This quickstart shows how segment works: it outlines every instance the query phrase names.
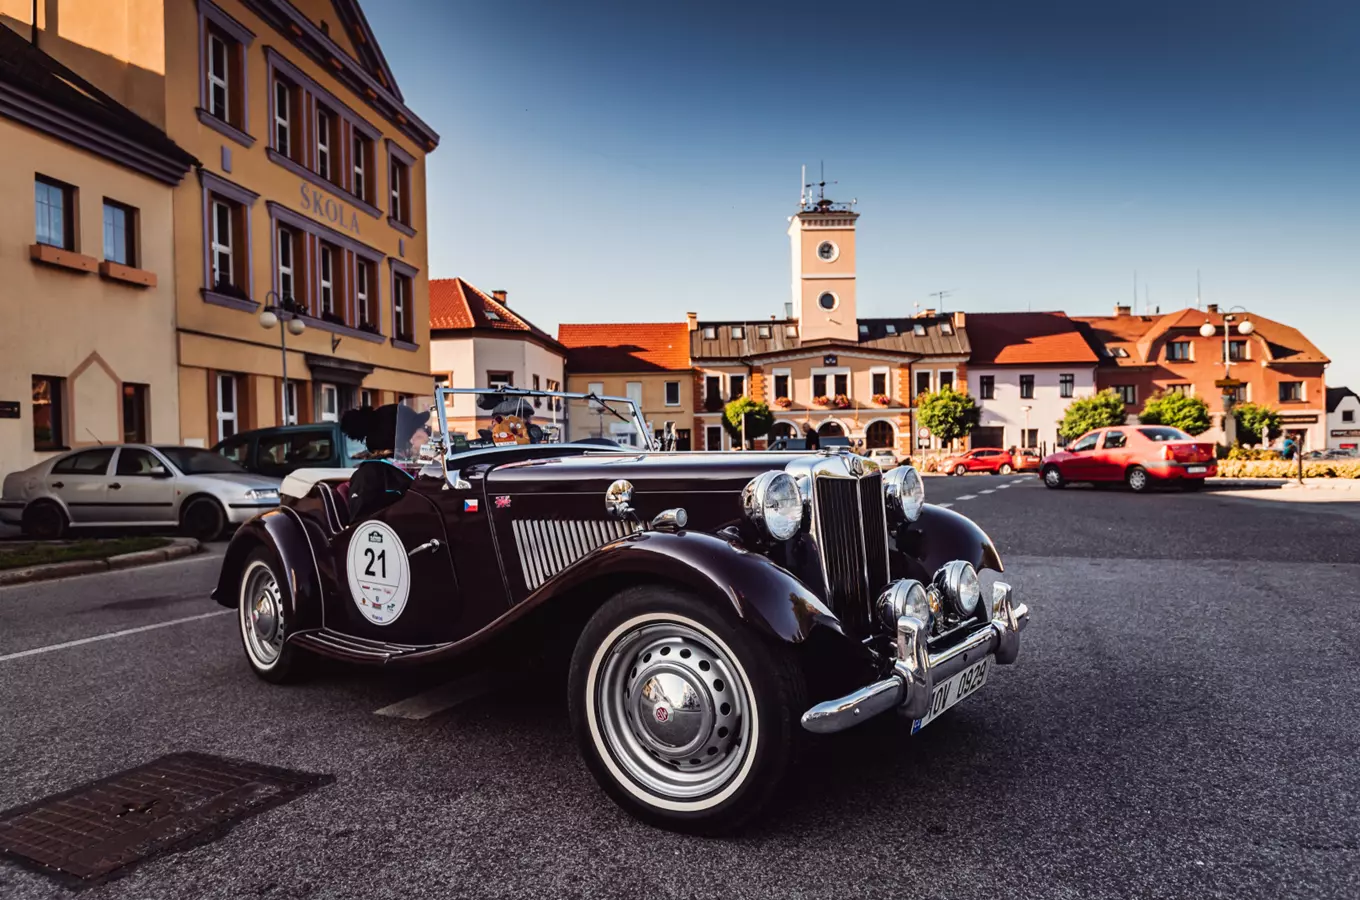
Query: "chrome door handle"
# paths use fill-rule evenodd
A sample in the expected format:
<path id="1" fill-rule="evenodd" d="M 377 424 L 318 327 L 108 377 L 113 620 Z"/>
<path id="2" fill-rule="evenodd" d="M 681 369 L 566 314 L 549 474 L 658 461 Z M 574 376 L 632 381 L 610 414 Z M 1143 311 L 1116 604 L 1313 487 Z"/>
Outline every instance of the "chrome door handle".
<path id="1" fill-rule="evenodd" d="M 442 546 L 442 542 L 437 539 L 433 539 L 425 543 L 414 548 L 408 552 L 408 558 L 413 557 L 419 553 L 428 550 L 435 550 Z"/>
<path id="2" fill-rule="evenodd" d="M 64 488 L 64 483 L 59 481 L 55 482 L 50 485 L 55 489 L 59 489 Z"/>

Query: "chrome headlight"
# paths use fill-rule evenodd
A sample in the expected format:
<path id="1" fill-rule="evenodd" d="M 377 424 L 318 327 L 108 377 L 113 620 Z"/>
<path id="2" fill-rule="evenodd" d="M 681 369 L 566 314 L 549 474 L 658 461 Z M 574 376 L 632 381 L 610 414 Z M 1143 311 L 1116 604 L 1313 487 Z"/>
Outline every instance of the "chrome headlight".
<path id="1" fill-rule="evenodd" d="M 916 521 L 919 517 L 925 499 L 924 484 L 918 472 L 912 466 L 904 465 L 893 469 L 883 476 L 886 506 L 891 515 L 907 521 Z"/>
<path id="2" fill-rule="evenodd" d="M 970 563 L 960 560 L 955 560 L 942 567 L 934 576 L 933 583 L 944 595 L 952 611 L 962 618 L 968 618 L 976 612 L 981 596 L 981 585 L 976 571 Z"/>
<path id="3" fill-rule="evenodd" d="M 877 607 L 881 621 L 889 630 L 895 632 L 897 627 L 897 620 L 904 615 L 915 617 L 928 626 L 931 621 L 931 611 L 927 590 L 918 580 L 902 578 L 889 585 L 878 598 Z"/>
<path id="4" fill-rule="evenodd" d="M 250 489 L 245 492 L 245 496 L 249 499 L 256 500 L 278 500 L 280 495 L 278 489 Z"/>
<path id="5" fill-rule="evenodd" d="M 750 481 L 742 491 L 743 508 L 748 519 L 760 527 L 775 540 L 788 540 L 797 534 L 802 524 L 803 510 L 802 497 L 794 478 L 785 472 L 772 471 L 763 473 Z"/>

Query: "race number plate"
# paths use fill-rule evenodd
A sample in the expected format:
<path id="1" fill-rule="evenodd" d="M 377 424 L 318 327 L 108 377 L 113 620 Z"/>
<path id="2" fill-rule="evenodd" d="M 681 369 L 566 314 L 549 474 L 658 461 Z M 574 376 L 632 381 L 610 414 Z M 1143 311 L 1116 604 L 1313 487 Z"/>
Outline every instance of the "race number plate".
<path id="1" fill-rule="evenodd" d="M 911 733 L 915 734 L 941 714 L 975 692 L 983 686 L 993 660 L 993 656 L 987 656 L 978 662 L 952 677 L 934 689 L 931 708 L 924 717 L 914 720 Z"/>
<path id="2" fill-rule="evenodd" d="M 385 626 L 395 621 L 404 610 L 410 590 L 410 570 L 407 552 L 395 531 L 384 522 L 374 520 L 363 523 L 355 530 L 347 555 L 348 581 L 352 598 L 362 616 L 373 625 Z"/>

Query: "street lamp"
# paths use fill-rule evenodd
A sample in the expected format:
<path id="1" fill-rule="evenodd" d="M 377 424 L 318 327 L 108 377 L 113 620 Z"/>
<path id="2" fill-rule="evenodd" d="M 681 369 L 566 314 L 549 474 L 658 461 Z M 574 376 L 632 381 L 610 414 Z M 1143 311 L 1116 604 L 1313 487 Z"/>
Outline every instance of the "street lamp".
<path id="1" fill-rule="evenodd" d="M 287 325 L 280 328 L 280 338 L 282 371 L 281 424 L 288 424 L 289 411 L 290 387 L 287 370 L 286 334 L 291 333 L 298 337 L 305 332 L 305 323 L 296 315 L 295 306 L 291 298 L 284 300 L 273 290 L 266 293 L 266 305 L 259 316 L 259 322 L 262 328 L 267 330 L 279 325 L 281 318 L 287 318 Z"/>
<path id="2" fill-rule="evenodd" d="M 1237 322 L 1236 331 L 1244 337 L 1254 332 L 1254 324 L 1247 316 L 1247 310 L 1241 306 L 1233 306 L 1223 313 L 1224 333 L 1223 356 L 1225 368 L 1224 378 L 1215 383 L 1223 392 L 1224 421 L 1223 425 L 1225 441 L 1230 445 L 1236 441 L 1235 420 L 1232 414 L 1232 407 L 1235 397 L 1235 389 L 1240 386 L 1241 382 L 1232 378 L 1231 365 L 1230 338 L 1233 327 L 1233 322 Z M 1217 329 L 1208 317 L 1198 331 L 1205 338 L 1213 338 Z M 1243 315 L 1242 320 L 1238 323 L 1236 313 L 1240 311 Z"/>

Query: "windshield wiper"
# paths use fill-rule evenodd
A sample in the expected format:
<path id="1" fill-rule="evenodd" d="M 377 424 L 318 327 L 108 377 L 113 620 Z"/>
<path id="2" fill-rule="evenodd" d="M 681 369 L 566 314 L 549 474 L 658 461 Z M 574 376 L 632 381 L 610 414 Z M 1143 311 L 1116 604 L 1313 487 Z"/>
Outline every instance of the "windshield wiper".
<path id="1" fill-rule="evenodd" d="M 603 400 L 593 392 L 585 395 L 585 399 L 594 401 L 599 404 L 601 408 L 620 420 L 635 427 L 637 423 L 634 419 L 625 416 L 611 407 Z"/>

